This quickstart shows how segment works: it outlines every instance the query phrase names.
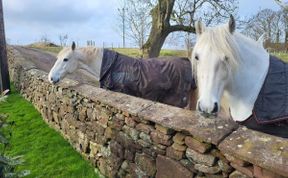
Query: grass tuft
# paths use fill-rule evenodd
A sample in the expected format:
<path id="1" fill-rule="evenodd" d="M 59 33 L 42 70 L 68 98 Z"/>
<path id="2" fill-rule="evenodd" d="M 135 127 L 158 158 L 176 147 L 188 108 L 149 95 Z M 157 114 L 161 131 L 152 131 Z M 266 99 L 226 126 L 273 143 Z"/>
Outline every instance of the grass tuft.
<path id="1" fill-rule="evenodd" d="M 80 178 L 84 177 L 91 178 L 95 178 L 100 177 L 95 172 L 93 167 L 81 157 L 61 135 L 47 125 L 43 120 L 39 112 L 35 109 L 33 105 L 27 101 L 13 89 L 6 102 L 0 104 L 0 113 L 7 113 L 9 117 L 7 121 L 14 121 L 15 125 L 12 130 L 12 137 L 10 141 L 10 146 L 7 152 L 8 155 L 13 156 L 23 155 L 24 164 L 17 168 L 19 171 L 24 170 L 30 170 L 31 174 L 27 177 L 38 177 L 69 178 Z"/>

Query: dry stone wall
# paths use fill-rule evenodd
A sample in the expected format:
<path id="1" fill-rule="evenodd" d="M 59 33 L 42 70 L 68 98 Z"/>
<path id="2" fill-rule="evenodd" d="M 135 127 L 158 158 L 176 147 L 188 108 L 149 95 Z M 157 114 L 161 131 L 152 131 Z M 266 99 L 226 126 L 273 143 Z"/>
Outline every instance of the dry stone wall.
<path id="1" fill-rule="evenodd" d="M 65 80 L 58 85 L 51 85 L 47 80 L 47 73 L 36 69 L 33 64 L 24 59 L 17 51 L 9 50 L 9 60 L 11 77 L 17 89 L 27 100 L 31 101 L 43 116 L 44 120 L 63 135 L 79 153 L 101 171 L 106 177 L 141 177 L 174 178 L 211 177 L 215 178 L 222 177 L 238 178 L 253 177 L 271 177 L 278 178 L 288 176 L 288 140 L 253 131 L 243 127 L 239 127 L 235 122 L 219 119 L 206 119 L 194 112 L 126 95 L 105 90 L 87 85 L 79 85 L 77 81 Z"/>

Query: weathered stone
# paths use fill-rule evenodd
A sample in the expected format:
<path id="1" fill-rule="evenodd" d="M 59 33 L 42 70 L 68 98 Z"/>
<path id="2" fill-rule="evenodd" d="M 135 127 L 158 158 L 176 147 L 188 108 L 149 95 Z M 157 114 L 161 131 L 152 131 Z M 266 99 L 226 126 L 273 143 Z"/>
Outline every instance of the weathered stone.
<path id="1" fill-rule="evenodd" d="M 122 146 L 117 142 L 112 140 L 110 143 L 110 147 L 111 153 L 112 153 L 118 157 L 122 159 L 124 156 L 124 151 Z"/>
<path id="2" fill-rule="evenodd" d="M 97 121 L 92 121 L 91 124 L 91 130 L 98 134 L 99 135 L 103 135 L 105 131 L 105 128 L 100 125 Z"/>
<path id="3" fill-rule="evenodd" d="M 142 149 L 143 153 L 144 153 L 154 158 L 156 157 L 158 153 L 152 148 L 151 148 L 147 147 L 149 148 L 144 148 Z"/>
<path id="4" fill-rule="evenodd" d="M 131 173 L 133 178 L 139 177 L 140 178 L 150 178 L 144 173 L 146 172 L 144 172 L 134 163 L 130 163 L 130 168 L 129 172 Z"/>
<path id="5" fill-rule="evenodd" d="M 207 119 L 200 115 L 199 113 L 190 111 L 175 107 L 170 107 L 164 104 L 159 103 L 155 103 L 153 106 L 145 108 L 138 112 L 138 116 L 146 120 L 154 122 L 167 128 L 170 128 L 176 131 L 186 132 L 204 141 L 209 143 L 213 143 L 214 145 L 218 145 L 225 137 L 238 127 L 237 123 L 231 120 L 217 119 Z"/>
<path id="6" fill-rule="evenodd" d="M 122 120 L 117 120 L 119 119 L 115 120 L 114 120 L 111 125 L 108 126 L 111 127 L 111 128 L 116 130 L 119 131 L 121 130 L 124 124 L 124 121 Z"/>
<path id="7" fill-rule="evenodd" d="M 123 115 L 119 113 L 118 113 L 114 116 L 118 119 L 116 120 L 120 120 L 124 121 L 125 119 L 124 115 Z"/>
<path id="8" fill-rule="evenodd" d="M 152 148 L 156 153 L 161 155 L 165 155 L 166 152 L 165 149 L 161 149 L 157 146 L 153 146 Z"/>
<path id="9" fill-rule="evenodd" d="M 158 155 L 156 161 L 156 165 L 157 169 L 156 178 L 191 178 L 193 177 L 193 173 L 179 163 L 180 162 L 175 161 L 172 159 L 164 156 Z"/>
<path id="10" fill-rule="evenodd" d="M 124 158 L 129 161 L 134 161 L 135 151 L 134 152 L 130 150 L 126 149 L 124 152 Z"/>
<path id="11" fill-rule="evenodd" d="M 105 139 L 110 139 L 115 138 L 115 132 L 113 132 L 113 130 L 109 127 L 108 126 L 105 130 L 105 131 L 104 135 Z"/>
<path id="12" fill-rule="evenodd" d="M 228 178 L 250 178 L 248 176 L 236 170 L 228 176 L 230 177 Z"/>
<path id="13" fill-rule="evenodd" d="M 152 131 L 150 135 L 152 140 L 153 140 L 153 142 L 167 146 L 170 146 L 172 143 L 171 136 L 167 135 L 164 134 L 156 131 Z"/>
<path id="14" fill-rule="evenodd" d="M 150 136 L 150 135 L 147 134 L 143 132 L 141 132 L 139 136 L 139 137 L 145 141 L 146 142 L 150 144 L 152 143 Z"/>
<path id="15" fill-rule="evenodd" d="M 101 145 L 100 147 L 99 154 L 101 156 L 108 158 L 111 154 L 111 150 L 109 146 L 107 147 Z"/>
<path id="16" fill-rule="evenodd" d="M 87 131 L 86 134 L 87 138 L 90 140 L 95 140 L 95 133 L 91 131 Z"/>
<path id="17" fill-rule="evenodd" d="M 167 146 L 159 144 L 155 145 L 157 146 L 157 148 L 164 150 L 168 147 Z"/>
<path id="18" fill-rule="evenodd" d="M 140 123 L 136 125 L 136 129 L 147 134 L 151 134 L 149 133 L 155 130 L 153 126 L 144 124 L 142 123 Z"/>
<path id="19" fill-rule="evenodd" d="M 225 158 L 231 162 L 232 162 L 237 165 L 244 167 L 251 165 L 252 164 L 248 162 L 234 157 L 234 156 L 227 154 L 225 154 Z"/>
<path id="20" fill-rule="evenodd" d="M 218 163 L 217 161 L 218 165 L 222 171 L 228 173 L 232 172 L 233 168 L 227 163 L 224 161 L 220 159 L 219 161 L 218 159 Z"/>
<path id="21" fill-rule="evenodd" d="M 233 163 L 231 163 L 231 166 L 237 170 L 243 173 L 249 177 L 253 178 L 253 167 L 251 166 L 247 167 L 243 167 Z"/>
<path id="22" fill-rule="evenodd" d="M 129 127 L 125 125 L 124 127 L 123 125 L 123 131 L 128 135 L 135 141 L 137 141 L 139 136 L 139 131 L 135 130 L 137 129 L 131 128 Z"/>
<path id="23" fill-rule="evenodd" d="M 173 138 L 173 141 L 178 144 L 181 145 L 183 145 L 185 140 L 185 135 L 181 133 L 178 132 L 178 134 L 177 132 Z"/>
<path id="24" fill-rule="evenodd" d="M 225 155 L 232 155 L 242 160 L 256 164 L 261 167 L 270 171 L 272 171 L 283 176 L 287 176 L 288 174 L 288 140 L 286 139 L 270 135 L 255 131 L 250 130 L 244 127 L 240 127 L 237 131 L 234 132 L 230 135 L 224 140 L 223 140 L 219 146 L 220 151 Z"/>
<path id="25" fill-rule="evenodd" d="M 188 136 L 186 137 L 185 138 L 185 143 L 189 148 L 197 151 L 201 153 L 205 153 L 206 152 L 211 148 L 211 144 L 201 142 L 193 138 L 193 137 Z"/>
<path id="26" fill-rule="evenodd" d="M 127 171 L 129 167 L 128 161 L 127 160 L 123 161 L 123 162 L 121 166 L 121 170 L 122 169 Z"/>
<path id="27" fill-rule="evenodd" d="M 84 122 L 87 116 L 87 112 L 86 111 L 87 109 L 86 108 L 82 108 L 79 113 L 79 120 L 83 122 L 83 120 Z"/>
<path id="28" fill-rule="evenodd" d="M 252 167 L 254 167 L 253 172 L 255 177 L 258 178 L 283 178 L 285 177 L 278 174 L 264 169 L 255 165 Z"/>
<path id="29" fill-rule="evenodd" d="M 126 125 L 132 128 L 134 128 L 136 124 L 136 123 L 133 118 L 129 117 L 125 117 L 125 124 L 128 124 Z"/>
<path id="30" fill-rule="evenodd" d="M 109 116 L 105 117 L 100 117 L 100 120 L 99 118 L 98 122 L 103 128 L 107 128 L 108 125 L 106 124 L 108 124 Z"/>
<path id="31" fill-rule="evenodd" d="M 184 152 L 186 150 L 187 146 L 183 145 L 180 145 L 176 143 L 173 143 L 172 146 L 174 150 L 175 148 L 175 150 Z"/>
<path id="32" fill-rule="evenodd" d="M 191 171 L 191 172 L 195 173 L 199 172 L 194 168 L 194 164 L 190 161 L 187 159 L 184 159 L 180 160 L 180 163 L 185 167 Z"/>
<path id="33" fill-rule="evenodd" d="M 140 139 L 136 141 L 138 142 L 136 143 L 138 143 L 144 148 L 150 147 L 151 145 L 151 144 L 141 139 Z"/>
<path id="34" fill-rule="evenodd" d="M 119 132 L 116 137 L 116 141 L 118 142 L 127 149 L 132 150 L 135 152 L 136 150 L 140 150 L 141 148 L 141 146 L 133 141 L 131 138 L 124 133 L 123 132 Z"/>
<path id="35" fill-rule="evenodd" d="M 135 157 L 135 162 L 143 172 L 145 172 L 146 175 L 153 177 L 155 175 L 156 171 L 156 163 L 154 159 L 144 154 L 139 154 L 137 153 Z"/>
<path id="36" fill-rule="evenodd" d="M 195 151 L 189 148 L 187 148 L 186 153 L 186 157 L 191 161 L 195 163 L 203 164 L 207 166 L 211 166 L 215 165 L 216 161 L 216 158 L 214 156 L 207 154 L 202 154 Z"/>
<path id="37" fill-rule="evenodd" d="M 166 135 L 170 135 L 174 133 L 175 131 L 169 128 L 164 127 L 158 124 L 155 125 L 156 130 Z"/>
<path id="38" fill-rule="evenodd" d="M 90 156 L 95 157 L 96 157 L 97 154 L 100 149 L 100 146 L 96 143 L 90 141 L 90 148 L 91 152 L 90 150 Z"/>
<path id="39" fill-rule="evenodd" d="M 216 174 L 220 172 L 221 172 L 221 170 L 219 166 L 217 165 L 218 166 L 214 166 L 212 167 L 200 164 L 195 164 L 195 169 L 201 172 L 209 174 Z"/>
<path id="40" fill-rule="evenodd" d="M 185 151 L 180 151 L 176 150 L 172 147 L 168 147 L 166 151 L 166 154 L 167 156 L 176 160 L 181 160 L 183 158 L 184 152 Z"/>

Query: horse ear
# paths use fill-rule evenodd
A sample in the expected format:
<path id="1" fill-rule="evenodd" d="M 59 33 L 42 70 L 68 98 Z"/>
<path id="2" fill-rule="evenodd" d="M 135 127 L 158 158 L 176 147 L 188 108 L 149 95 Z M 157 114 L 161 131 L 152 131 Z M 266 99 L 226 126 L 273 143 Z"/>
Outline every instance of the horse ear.
<path id="1" fill-rule="evenodd" d="M 233 15 L 230 15 L 229 25 L 229 29 L 230 33 L 234 33 L 236 29 L 236 23 L 234 18 Z"/>
<path id="2" fill-rule="evenodd" d="M 75 42 L 73 40 L 72 45 L 71 47 L 73 51 L 75 50 L 76 46 Z"/>
<path id="3" fill-rule="evenodd" d="M 198 36 L 202 34 L 205 30 L 206 26 L 200 21 L 197 21 L 195 24 L 195 29 L 196 33 Z"/>

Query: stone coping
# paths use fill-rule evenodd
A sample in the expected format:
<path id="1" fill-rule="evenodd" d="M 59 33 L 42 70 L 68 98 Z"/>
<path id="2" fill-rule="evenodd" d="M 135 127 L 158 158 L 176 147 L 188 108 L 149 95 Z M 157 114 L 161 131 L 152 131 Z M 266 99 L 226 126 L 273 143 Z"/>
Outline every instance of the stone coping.
<path id="1" fill-rule="evenodd" d="M 220 151 L 227 157 L 236 157 L 243 160 L 254 164 L 264 168 L 271 171 L 275 172 L 284 176 L 288 176 L 288 139 L 286 139 L 266 134 L 248 129 L 245 127 L 240 127 L 235 131 L 222 142 L 219 146 Z"/>

